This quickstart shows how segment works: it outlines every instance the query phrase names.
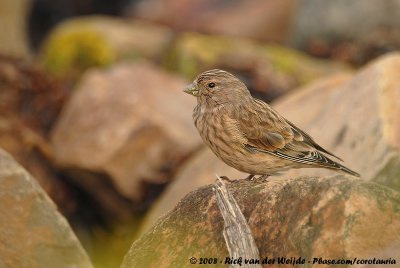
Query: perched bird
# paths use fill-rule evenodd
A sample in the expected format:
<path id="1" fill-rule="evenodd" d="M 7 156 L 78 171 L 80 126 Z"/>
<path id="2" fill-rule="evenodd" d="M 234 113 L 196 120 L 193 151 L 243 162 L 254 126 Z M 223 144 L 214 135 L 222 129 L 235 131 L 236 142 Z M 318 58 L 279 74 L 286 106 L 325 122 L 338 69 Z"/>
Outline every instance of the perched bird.
<path id="1" fill-rule="evenodd" d="M 253 98 L 244 83 L 230 73 L 219 69 L 214 69 L 202 73 L 183 91 L 197 97 L 197 105 L 194 109 L 193 114 L 194 123 L 199 132 L 202 139 L 220 159 L 230 166 L 249 174 L 250 180 L 256 175 L 261 175 L 264 179 L 269 176 L 291 168 L 318 167 L 326 168 L 345 172 L 354 176 L 359 176 L 359 174 L 325 156 L 330 155 L 342 161 L 341 159 L 318 145 L 310 136 L 283 117 L 266 103 L 260 100 Z"/>

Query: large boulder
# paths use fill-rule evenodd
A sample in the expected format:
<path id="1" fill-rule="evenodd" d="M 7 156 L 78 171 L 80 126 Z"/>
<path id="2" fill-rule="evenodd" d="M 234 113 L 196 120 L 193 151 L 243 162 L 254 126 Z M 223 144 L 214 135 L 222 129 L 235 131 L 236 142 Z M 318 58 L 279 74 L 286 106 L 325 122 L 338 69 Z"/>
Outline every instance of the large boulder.
<path id="1" fill-rule="evenodd" d="M 121 63 L 108 70 L 94 70 L 87 73 L 79 84 L 69 102 L 65 107 L 52 134 L 52 142 L 54 150 L 54 156 L 58 165 L 65 169 L 76 169 L 85 171 L 95 174 L 102 173 L 107 175 L 111 180 L 103 190 L 115 188 L 121 196 L 134 201 L 138 201 L 145 196 L 144 183 L 158 184 L 167 182 L 179 163 L 200 146 L 201 142 L 193 124 L 191 116 L 196 100 L 181 92 L 187 82 L 178 77 L 159 70 L 151 64 L 143 62 Z M 80 184 L 96 197 L 96 192 L 93 185 L 85 180 L 76 179 L 76 183 Z M 95 199 L 107 206 L 103 196 L 99 195 Z M 105 183 L 100 178 L 96 183 Z"/>
<path id="2" fill-rule="evenodd" d="M 55 205 L 31 175 L 23 168 L 6 152 L 0 149 L 0 227 L 0 267 L 7 267 L 80 267 L 85 268 L 92 267 L 90 260 L 66 220 L 57 210 Z"/>
<path id="3" fill-rule="evenodd" d="M 317 260 L 346 259 L 372 259 L 388 249 L 397 249 L 391 258 L 400 258 L 400 193 L 384 186 L 341 175 L 331 177 L 306 177 L 260 183 L 245 181 L 228 184 L 228 189 L 236 200 L 248 224 L 259 251 L 260 259 L 275 259 L 274 267 L 278 267 L 277 258 L 281 257 L 292 258 L 303 258 L 306 265 L 310 264 L 317 258 L 316 266 L 323 267 Z M 200 258 L 216 258 L 216 264 L 222 266 L 229 255 L 223 233 L 225 228 L 221 212 L 217 205 L 214 188 L 211 184 L 190 193 L 169 213 L 160 219 L 153 228 L 133 243 L 131 248 L 125 258 L 121 268 L 140 267 L 188 267 L 195 257 L 199 263 Z"/>
<path id="4" fill-rule="evenodd" d="M 400 54 L 389 54 L 373 62 L 361 70 L 354 76 L 350 78 L 343 78 L 342 82 L 336 83 L 332 80 L 326 80 L 282 98 L 275 103 L 274 107 L 284 116 L 314 137 L 319 144 L 342 158 L 347 166 L 359 172 L 364 180 L 376 181 L 400 191 L 399 175 L 400 171 L 400 117 L 400 81 L 397 71 L 400 67 Z M 284 176 L 288 178 L 302 174 L 313 175 L 326 175 L 332 171 L 322 169 L 305 169 L 288 171 Z"/>

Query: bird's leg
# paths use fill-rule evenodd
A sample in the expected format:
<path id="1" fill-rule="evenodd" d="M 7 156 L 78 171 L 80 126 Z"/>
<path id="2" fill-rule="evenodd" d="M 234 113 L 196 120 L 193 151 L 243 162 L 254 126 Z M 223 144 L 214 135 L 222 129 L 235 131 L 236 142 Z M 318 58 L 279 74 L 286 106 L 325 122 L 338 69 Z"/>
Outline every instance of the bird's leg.
<path id="1" fill-rule="evenodd" d="M 263 174 L 265 175 L 262 175 L 258 177 L 253 179 L 252 181 L 256 183 L 262 183 L 267 182 L 267 178 L 270 176 L 267 174 Z"/>
<path id="2" fill-rule="evenodd" d="M 244 179 L 247 181 L 252 181 L 255 176 L 254 174 L 251 174 Z"/>

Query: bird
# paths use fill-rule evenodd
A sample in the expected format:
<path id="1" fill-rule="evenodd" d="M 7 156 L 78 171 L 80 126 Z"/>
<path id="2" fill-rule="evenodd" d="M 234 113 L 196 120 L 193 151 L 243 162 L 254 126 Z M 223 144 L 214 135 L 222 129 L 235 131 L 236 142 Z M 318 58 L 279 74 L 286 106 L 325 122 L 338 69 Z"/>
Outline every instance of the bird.
<path id="1" fill-rule="evenodd" d="M 331 159 L 343 160 L 322 147 L 308 134 L 286 119 L 264 101 L 253 98 L 245 84 L 232 74 L 226 71 L 218 69 L 213 69 L 200 73 L 192 83 L 185 88 L 184 92 L 196 97 L 197 103 L 193 111 L 193 121 L 203 141 L 214 153 L 217 157 L 230 166 L 249 175 L 246 179 L 253 180 L 256 175 L 260 175 L 259 179 L 265 180 L 272 175 L 278 175 L 289 169 L 312 167 L 325 168 L 342 172 L 358 177 L 358 173 Z"/>

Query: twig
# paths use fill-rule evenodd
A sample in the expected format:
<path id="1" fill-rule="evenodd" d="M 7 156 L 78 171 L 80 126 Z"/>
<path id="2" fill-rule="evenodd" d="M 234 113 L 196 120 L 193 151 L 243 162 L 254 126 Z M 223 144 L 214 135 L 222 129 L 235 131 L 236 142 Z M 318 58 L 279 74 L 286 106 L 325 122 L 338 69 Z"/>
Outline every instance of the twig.
<path id="1" fill-rule="evenodd" d="M 223 234 L 230 256 L 234 260 L 242 260 L 241 267 L 261 267 L 261 264 L 246 264 L 244 260 L 260 260 L 259 252 L 247 222 L 240 209 L 236 201 L 221 179 L 217 174 L 217 180 L 214 187 L 214 192 L 215 190 L 218 205 L 224 220 L 224 229 Z M 230 267 L 234 267 L 233 263 Z"/>

